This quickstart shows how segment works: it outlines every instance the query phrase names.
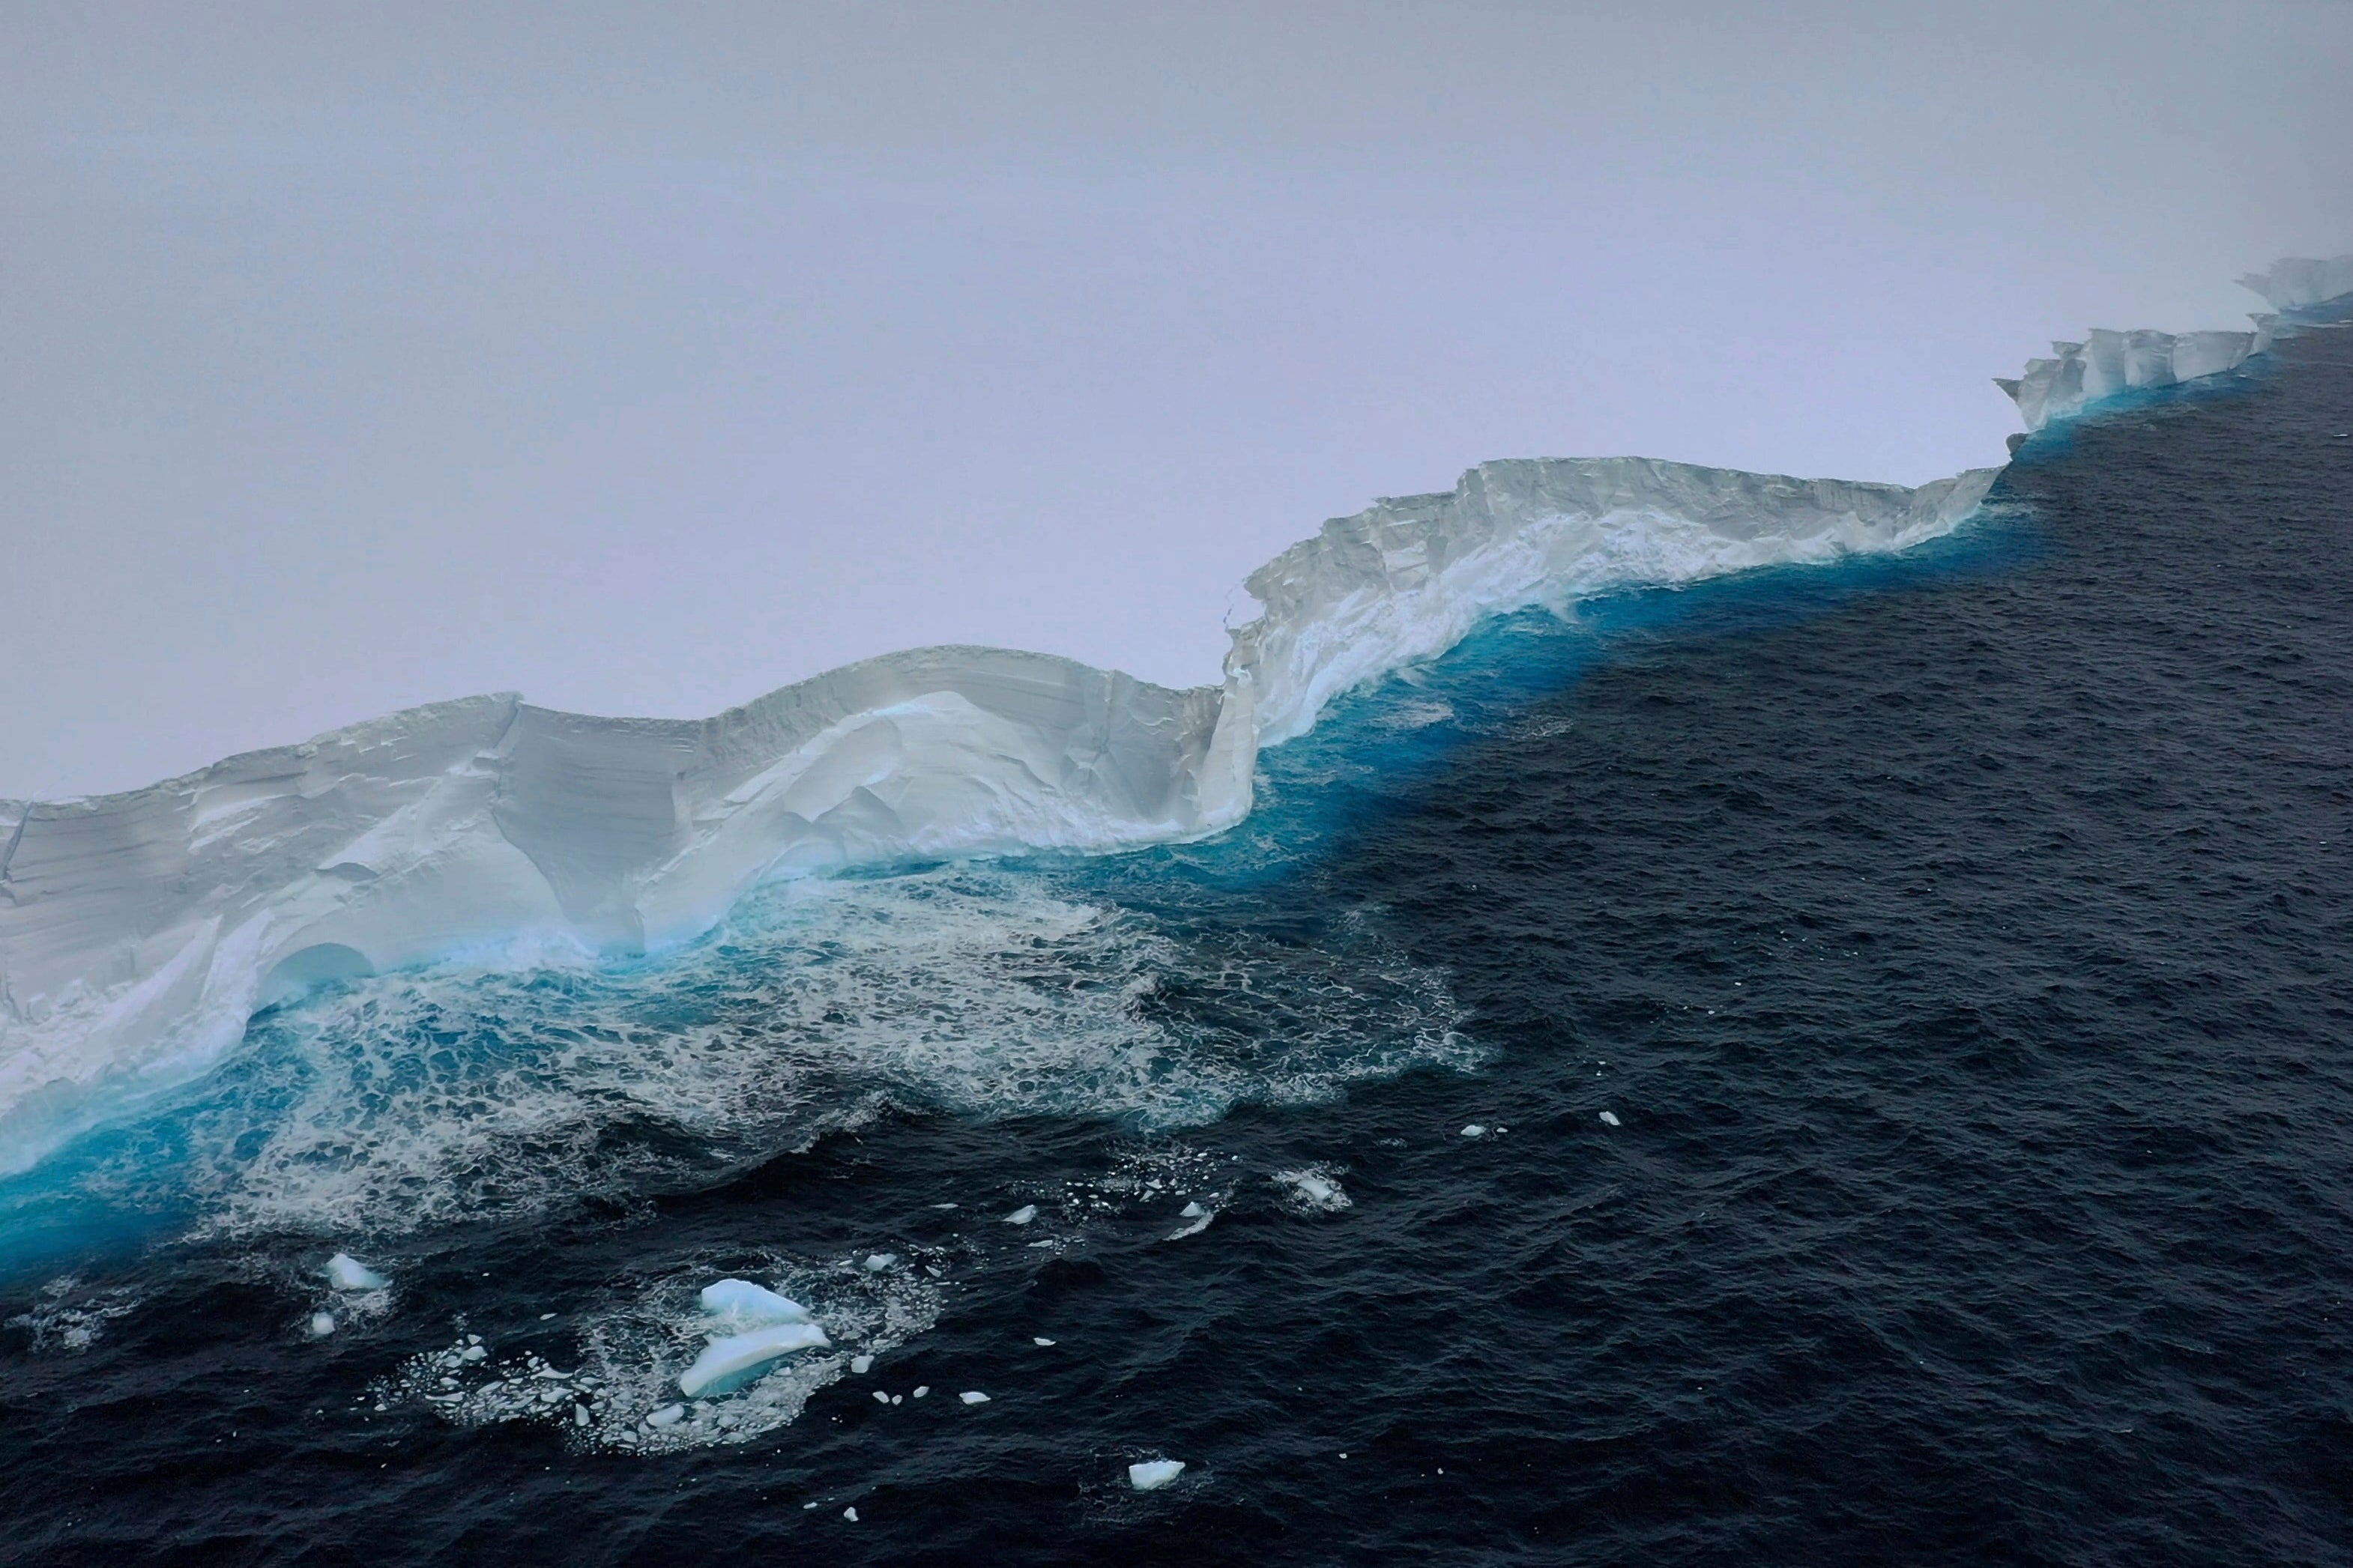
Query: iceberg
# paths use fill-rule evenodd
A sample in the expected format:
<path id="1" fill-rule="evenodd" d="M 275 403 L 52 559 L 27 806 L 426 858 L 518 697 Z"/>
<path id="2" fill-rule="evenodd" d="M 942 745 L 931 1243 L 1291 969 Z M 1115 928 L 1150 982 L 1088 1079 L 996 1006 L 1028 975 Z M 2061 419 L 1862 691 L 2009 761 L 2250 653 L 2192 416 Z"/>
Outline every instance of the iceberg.
<path id="1" fill-rule="evenodd" d="M 2240 284 L 2263 297 L 2274 311 L 2284 312 L 2311 308 L 2353 294 L 2353 254 L 2327 259 L 2282 258 L 2263 273 L 2246 275 L 2239 279 Z"/>
<path id="2" fill-rule="evenodd" d="M 1280 553 L 1246 579 L 1261 613 L 1233 629 L 1220 683 L 1177 689 L 1048 655 L 965 646 L 917 649 L 844 666 L 700 721 L 602 718 L 548 710 L 502 693 L 415 708 L 122 794 L 49 802 L 0 801 L 0 1173 L 25 1169 L 76 1133 L 205 1074 L 237 1047 L 255 1013 L 392 970 L 455 958 L 517 967 L 555 953 L 637 956 L 694 941 L 761 883 L 866 866 L 1047 851 L 1097 853 L 1215 835 L 1249 813 L 1258 752 L 1304 733 L 1341 694 L 1444 653 L 1487 617 L 1630 586 L 1678 584 L 1746 569 L 1897 551 L 1953 530 L 1978 507 L 2000 470 L 1978 468 L 1918 487 L 1760 474 L 1620 457 L 1489 461 L 1444 491 L 1383 500 Z M 2094 332 L 2006 384 L 2031 431 L 2116 391 L 2221 374 L 2269 345 L 2267 317 L 2254 332 Z M 2283 312 L 2353 290 L 2353 259 L 2280 262 L 2250 283 Z"/>
<path id="3" fill-rule="evenodd" d="M 1157 1489 L 1174 1482 L 1187 1467 L 1185 1461 L 1160 1459 L 1131 1464 L 1127 1469 L 1132 1489 L 1138 1491 Z"/>
<path id="4" fill-rule="evenodd" d="M 322 1270 L 334 1289 L 345 1291 L 372 1291 L 385 1289 L 391 1283 L 386 1277 L 368 1268 L 346 1253 L 338 1253 L 332 1257 Z"/>
<path id="5" fill-rule="evenodd" d="M 755 1326 L 811 1322 L 811 1314 L 798 1303 L 749 1281 L 729 1278 L 704 1288 L 700 1294 L 700 1304 L 705 1312 L 740 1325 Z"/>
<path id="6" fill-rule="evenodd" d="M 679 1379 L 680 1391 L 689 1398 L 729 1392 L 759 1375 L 778 1359 L 802 1350 L 828 1346 L 830 1342 L 821 1327 L 810 1322 L 788 1322 L 725 1337 L 711 1343 Z"/>

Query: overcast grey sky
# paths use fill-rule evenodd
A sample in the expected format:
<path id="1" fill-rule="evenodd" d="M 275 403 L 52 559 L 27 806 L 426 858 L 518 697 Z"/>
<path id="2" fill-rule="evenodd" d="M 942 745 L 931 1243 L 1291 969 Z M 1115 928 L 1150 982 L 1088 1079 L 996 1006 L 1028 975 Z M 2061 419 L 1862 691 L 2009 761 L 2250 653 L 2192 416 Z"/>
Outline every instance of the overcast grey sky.
<path id="1" fill-rule="evenodd" d="M 1915 481 L 2000 458 L 2012 412 L 1987 380 L 2089 325 L 2243 326 L 2236 274 L 2276 257 L 2353 248 L 2353 8 L 2341 4 L 1347 5 L 81 5 L 16 0 L 0 33 L 0 795 L 115 790 L 412 703 L 497 689 L 591 712 L 702 715 L 847 659 L 929 641 L 1025 645 L 1176 683 L 1214 679 L 1234 584 L 1258 561 L 1377 495 L 1440 488 L 1489 457 L 1632 453 L 1778 471 Z"/>

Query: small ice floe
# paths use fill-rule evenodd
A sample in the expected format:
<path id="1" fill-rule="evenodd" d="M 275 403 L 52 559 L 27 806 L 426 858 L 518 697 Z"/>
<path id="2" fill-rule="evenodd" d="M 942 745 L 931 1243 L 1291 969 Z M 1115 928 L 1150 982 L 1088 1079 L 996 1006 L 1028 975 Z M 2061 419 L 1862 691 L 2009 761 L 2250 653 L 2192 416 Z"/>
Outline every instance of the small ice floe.
<path id="1" fill-rule="evenodd" d="M 1004 1216 L 1005 1223 L 1016 1226 L 1027 1226 L 1036 1219 L 1039 1211 L 1036 1204 L 1029 1204 L 1018 1208 Z"/>
<path id="2" fill-rule="evenodd" d="M 858 1522 L 860 1518 L 859 1513 L 855 1506 L 845 1507 L 842 1516 L 849 1522 Z"/>
<path id="3" fill-rule="evenodd" d="M 1329 1167 L 1314 1166 L 1297 1170 L 1275 1173 L 1271 1179 L 1292 1189 L 1298 1206 L 1324 1212 L 1336 1212 L 1352 1206 L 1352 1201 L 1335 1178 L 1335 1173 Z"/>
<path id="4" fill-rule="evenodd" d="M 685 1417 L 687 1411 L 683 1405 L 674 1403 L 652 1411 L 644 1419 L 647 1426 L 656 1428 L 663 1428 L 675 1425 Z"/>
<path id="5" fill-rule="evenodd" d="M 1037 1346 L 1043 1348 L 1050 1348 L 1055 1346 L 1058 1342 L 1055 1339 L 1040 1336 L 1033 1336 L 1033 1343 Z"/>
<path id="6" fill-rule="evenodd" d="M 1482 1124 L 1472 1123 L 1464 1126 L 1460 1132 L 1461 1137 L 1474 1139 L 1484 1137 L 1488 1129 Z"/>
<path id="7" fill-rule="evenodd" d="M 863 1375 L 871 1370 L 874 1358 L 871 1354 L 860 1354 L 851 1357 L 850 1369 L 853 1374 Z"/>
<path id="8" fill-rule="evenodd" d="M 703 1311 L 745 1327 L 811 1322 L 812 1319 L 807 1310 L 792 1300 L 751 1281 L 730 1278 L 703 1288 L 699 1296 Z"/>
<path id="9" fill-rule="evenodd" d="M 1158 1489 L 1174 1482 L 1187 1468 L 1186 1462 L 1167 1459 L 1157 1459 L 1131 1464 L 1128 1468 L 1128 1476 L 1132 1489 L 1142 1492 Z"/>
<path id="10" fill-rule="evenodd" d="M 898 1255 L 891 1252 L 878 1252 L 868 1256 L 864 1262 L 864 1268 L 870 1272 L 880 1273 L 891 1268 L 898 1260 Z"/>
<path id="11" fill-rule="evenodd" d="M 391 1283 L 386 1277 L 368 1268 L 346 1253 L 338 1252 L 328 1260 L 323 1270 L 330 1283 L 337 1289 L 348 1291 L 372 1291 L 385 1289 Z"/>
<path id="12" fill-rule="evenodd" d="M 1198 1201 L 1188 1201 L 1180 1213 L 1180 1217 L 1191 1219 L 1204 1217 L 1208 1212 Z"/>
<path id="13" fill-rule="evenodd" d="M 872 1392 L 871 1397 L 876 1401 L 886 1405 L 892 1403 L 892 1396 L 884 1391 L 876 1390 Z"/>
<path id="14" fill-rule="evenodd" d="M 959 1394 L 960 1401 L 968 1405 L 976 1405 L 990 1402 L 990 1396 L 986 1393 L 975 1390 L 967 1390 Z"/>
<path id="15" fill-rule="evenodd" d="M 1613 1111 L 1605 1110 L 1599 1113 L 1599 1119 L 1604 1123 L 1613 1128 L 1621 1125 L 1620 1119 Z"/>
<path id="16" fill-rule="evenodd" d="M 1215 1217 L 1215 1211 L 1208 1209 L 1197 1202 L 1189 1202 L 1180 1213 L 1180 1216 L 1187 1222 L 1168 1234 L 1165 1239 L 1171 1241 L 1181 1239 L 1196 1235 L 1206 1229 Z"/>
<path id="17" fill-rule="evenodd" d="M 912 1391 L 911 1397 L 920 1400 L 927 1396 L 931 1391 L 929 1385 L 919 1385 Z"/>
<path id="18" fill-rule="evenodd" d="M 827 1346 L 830 1343 L 823 1330 L 814 1323 L 789 1321 L 726 1337 L 712 1342 L 679 1379 L 680 1391 L 691 1399 L 708 1393 L 729 1393 L 757 1377 L 777 1360 L 801 1350 Z"/>
<path id="19" fill-rule="evenodd" d="M 310 1333 L 314 1337 L 322 1338 L 333 1334 L 337 1326 L 336 1320 L 331 1312 L 320 1311 L 311 1315 L 308 1326 Z"/>

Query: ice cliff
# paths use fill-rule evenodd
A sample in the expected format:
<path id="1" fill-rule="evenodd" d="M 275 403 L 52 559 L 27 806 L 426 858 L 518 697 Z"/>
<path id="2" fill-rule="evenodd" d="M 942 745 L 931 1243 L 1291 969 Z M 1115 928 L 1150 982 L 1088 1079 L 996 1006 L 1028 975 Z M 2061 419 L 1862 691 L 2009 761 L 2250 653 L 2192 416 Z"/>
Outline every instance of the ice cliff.
<path id="1" fill-rule="evenodd" d="M 519 962 L 548 950 L 633 954 L 694 939 L 762 880 L 863 865 L 1047 849 L 1093 851 L 1210 835 L 1248 813 L 1258 749 L 1303 733 L 1335 695 L 1450 648 L 1485 616 L 1636 584 L 1683 583 L 1748 568 L 1896 550 L 1951 530 L 1978 504 L 1999 470 L 1978 469 L 1918 488 L 1787 478 L 1620 458 L 1488 462 L 1445 492 L 1384 500 L 1288 549 L 1247 579 L 1263 612 L 1234 633 L 1221 686 L 1176 690 L 1049 656 L 968 647 L 913 650 L 839 668 L 703 721 L 595 719 L 491 695 L 412 710 L 121 795 L 50 803 L 0 802 L 0 1170 L 25 1167 L 81 1127 L 204 1072 L 238 1042 L 253 1012 L 322 983 L 454 956 Z M 2261 347 L 2256 334 L 2096 334 L 2013 385 L 2031 428 L 2111 390 L 2216 374 Z M 2261 285 L 2284 309 L 2345 280 L 2345 262 L 2279 264 Z"/>
<path id="2" fill-rule="evenodd" d="M 2353 256 L 2327 260 L 2283 258 L 2265 272 L 2241 278 L 2241 284 L 2265 298 L 2274 312 L 2254 315 L 2253 331 L 2200 331 L 2177 335 L 2148 330 L 2092 330 L 2084 342 L 2053 342 L 2052 358 L 2030 360 L 2021 378 L 1997 378 L 1997 384 L 2015 401 L 2029 433 L 2073 416 L 2100 401 L 2132 389 L 2161 387 L 2227 373 L 2269 349 L 2284 315 L 2353 293 Z"/>

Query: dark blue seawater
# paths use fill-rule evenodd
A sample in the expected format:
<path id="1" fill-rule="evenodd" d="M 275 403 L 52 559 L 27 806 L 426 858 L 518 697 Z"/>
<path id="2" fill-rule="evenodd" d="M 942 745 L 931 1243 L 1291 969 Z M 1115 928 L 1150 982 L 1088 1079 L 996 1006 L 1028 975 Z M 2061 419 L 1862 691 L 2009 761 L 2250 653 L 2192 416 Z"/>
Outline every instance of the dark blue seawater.
<path id="1" fill-rule="evenodd" d="M 630 967 L 391 976 L 257 1018 L 240 1060 L 161 1112 L 91 1137 L 0 1194 L 0 1557 L 29 1563 L 668 1563 L 792 1553 L 830 1563 L 2353 1563 L 2353 333 L 2315 329 L 2257 376 L 2158 395 L 2028 442 L 1978 522 L 1905 558 L 1776 573 L 1504 621 L 1267 757 L 1263 809 L 1223 841 L 1091 862 L 927 868 L 762 897 L 696 950 Z M 701 1284 L 733 1271 L 788 1286 L 872 1365 L 776 1380 L 659 1426 Z M 337 1293 L 318 1268 L 343 1247 L 391 1275 L 389 1291 Z M 1188 1466 L 1166 1490 L 1131 1492 L 1126 1464 L 1165 1455 Z"/>

